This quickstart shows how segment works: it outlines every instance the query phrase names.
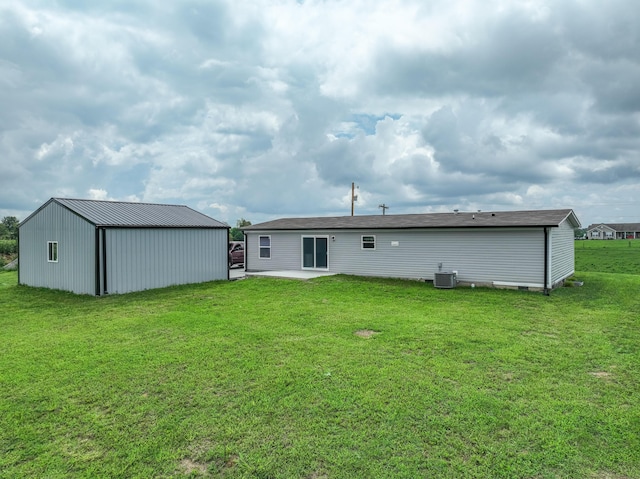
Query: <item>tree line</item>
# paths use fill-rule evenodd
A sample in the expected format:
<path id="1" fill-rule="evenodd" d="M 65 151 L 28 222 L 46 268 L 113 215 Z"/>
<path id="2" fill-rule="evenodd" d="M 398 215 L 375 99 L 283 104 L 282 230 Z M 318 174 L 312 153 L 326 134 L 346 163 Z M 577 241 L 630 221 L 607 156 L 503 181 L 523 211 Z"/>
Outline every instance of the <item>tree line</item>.
<path id="1" fill-rule="evenodd" d="M 0 239 L 9 240 L 18 240 L 18 229 L 19 223 L 18 219 L 14 216 L 5 216 L 0 223 Z"/>
<path id="2" fill-rule="evenodd" d="M 244 241 L 244 235 L 241 229 L 242 227 L 249 226 L 253 223 L 243 218 L 236 221 L 236 227 L 231 227 L 229 233 L 230 241 Z"/>

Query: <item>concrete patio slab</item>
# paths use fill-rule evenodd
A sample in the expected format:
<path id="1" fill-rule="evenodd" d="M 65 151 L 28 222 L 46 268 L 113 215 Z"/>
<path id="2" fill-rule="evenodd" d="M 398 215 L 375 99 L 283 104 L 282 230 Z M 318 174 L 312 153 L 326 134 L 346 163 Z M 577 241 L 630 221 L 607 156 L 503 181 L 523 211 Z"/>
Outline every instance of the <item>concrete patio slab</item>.
<path id="1" fill-rule="evenodd" d="M 325 276 L 331 276 L 337 274 L 335 273 L 319 271 L 287 271 L 283 270 L 281 271 L 275 271 L 253 272 L 245 272 L 245 276 L 258 276 L 275 277 L 293 279 L 301 279 L 305 280 Z"/>
<path id="2" fill-rule="evenodd" d="M 245 272 L 244 268 L 231 268 L 229 271 L 229 278 L 230 280 L 234 280 L 241 279 L 245 277 Z"/>

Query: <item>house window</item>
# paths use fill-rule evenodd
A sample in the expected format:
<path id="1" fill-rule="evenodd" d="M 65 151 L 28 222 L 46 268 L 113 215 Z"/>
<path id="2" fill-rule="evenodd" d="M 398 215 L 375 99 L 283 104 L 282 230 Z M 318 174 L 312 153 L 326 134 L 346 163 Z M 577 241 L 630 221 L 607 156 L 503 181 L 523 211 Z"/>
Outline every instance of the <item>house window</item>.
<path id="1" fill-rule="evenodd" d="M 47 244 L 48 258 L 48 262 L 58 262 L 58 242 L 56 241 L 48 241 Z"/>
<path id="2" fill-rule="evenodd" d="M 271 240 L 270 236 L 259 236 L 259 257 L 262 259 L 271 259 Z"/>
<path id="3" fill-rule="evenodd" d="M 376 247 L 375 243 L 376 241 L 376 237 L 372 235 L 368 236 L 363 235 L 361 238 L 362 240 L 362 249 L 375 249 Z"/>

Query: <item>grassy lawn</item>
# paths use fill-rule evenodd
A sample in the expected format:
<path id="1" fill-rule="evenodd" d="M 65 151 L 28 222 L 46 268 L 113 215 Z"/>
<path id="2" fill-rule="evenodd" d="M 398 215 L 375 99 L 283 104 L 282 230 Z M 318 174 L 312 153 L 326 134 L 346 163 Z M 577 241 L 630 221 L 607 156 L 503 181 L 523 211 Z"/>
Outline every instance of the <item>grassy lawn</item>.
<path id="1" fill-rule="evenodd" d="M 620 264 L 608 248 L 576 243 L 577 264 L 584 265 L 576 275 L 585 286 L 559 289 L 547 297 L 539 293 L 485 289 L 438 290 L 424 283 L 339 276 L 306 281 L 259 278 L 233 282 L 218 282 L 100 298 L 16 286 L 16 273 L 0 273 L 0 477 L 83 477 L 368 478 L 464 477 L 624 479 L 640 477 L 640 259 L 624 256 L 625 274 L 603 272 L 596 266 Z"/>
<path id="2" fill-rule="evenodd" d="M 640 239 L 633 240 L 584 240 L 575 242 L 576 259 L 576 271 L 585 272 L 597 272 L 620 273 L 640 274 Z"/>

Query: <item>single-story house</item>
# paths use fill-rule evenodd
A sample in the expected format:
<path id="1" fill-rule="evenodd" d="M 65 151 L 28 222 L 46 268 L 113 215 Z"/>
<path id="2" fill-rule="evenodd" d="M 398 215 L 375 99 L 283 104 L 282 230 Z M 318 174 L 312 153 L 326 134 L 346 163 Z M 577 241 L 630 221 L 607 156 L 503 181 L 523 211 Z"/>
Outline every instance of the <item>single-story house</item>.
<path id="1" fill-rule="evenodd" d="M 640 223 L 601 223 L 599 224 L 592 224 L 587 229 L 587 239 L 595 239 L 599 240 L 612 239 L 640 239 Z"/>
<path id="2" fill-rule="evenodd" d="M 315 270 L 356 275 L 404 278 L 433 281 L 440 272 L 455 272 L 458 282 L 470 284 L 501 287 L 514 287 L 548 291 L 574 273 L 574 229 L 581 225 L 572 209 L 555 210 L 387 215 L 301 218 L 285 218 L 245 227 L 245 267 L 248 272 L 290 270 Z"/>
<path id="3" fill-rule="evenodd" d="M 52 198 L 19 224 L 19 284 L 70 291 L 79 294 L 104 295 L 110 293 L 124 293 L 174 285 L 228 279 L 228 238 L 229 226 L 183 205 L 172 205 L 76 199 Z"/>

